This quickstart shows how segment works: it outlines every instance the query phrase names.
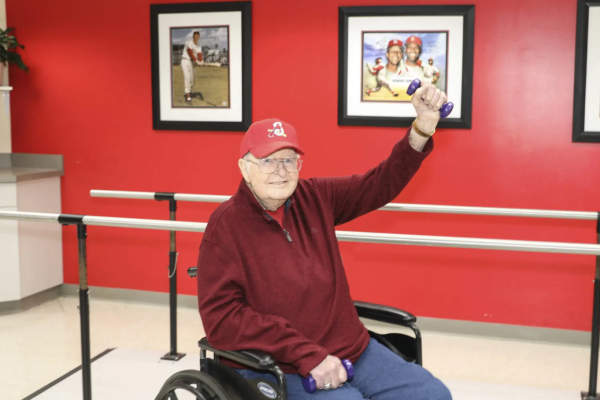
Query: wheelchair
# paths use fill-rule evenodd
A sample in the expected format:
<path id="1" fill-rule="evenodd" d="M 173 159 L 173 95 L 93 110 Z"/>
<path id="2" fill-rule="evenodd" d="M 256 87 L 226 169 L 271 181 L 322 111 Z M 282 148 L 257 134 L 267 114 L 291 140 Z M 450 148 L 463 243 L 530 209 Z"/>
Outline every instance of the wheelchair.
<path id="1" fill-rule="evenodd" d="M 202 338 L 198 343 L 200 350 L 200 369 L 179 371 L 170 376 L 162 386 L 155 400 L 177 400 L 184 399 L 207 400 L 286 400 L 286 380 L 285 375 L 272 357 L 267 353 L 255 350 L 225 351 L 212 347 L 206 338 Z M 422 365 L 422 341 L 420 331 L 416 324 L 417 318 L 409 312 L 392 307 L 358 301 L 353 302 L 360 317 L 408 328 L 409 333 L 379 333 L 369 330 L 369 335 L 406 360 Z M 221 359 L 227 359 L 250 369 L 271 374 L 277 381 L 245 379 L 232 368 L 221 363 Z M 188 269 L 189 276 L 195 277 L 197 270 L 194 266 Z M 212 359 L 207 356 L 208 352 L 213 354 Z"/>

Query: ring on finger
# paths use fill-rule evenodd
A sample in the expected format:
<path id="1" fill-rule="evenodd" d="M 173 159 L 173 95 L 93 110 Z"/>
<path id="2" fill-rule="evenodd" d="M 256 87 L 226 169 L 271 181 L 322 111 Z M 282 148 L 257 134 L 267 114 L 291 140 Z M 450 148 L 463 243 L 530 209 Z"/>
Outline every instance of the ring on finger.
<path id="1" fill-rule="evenodd" d="M 324 384 L 323 388 L 324 390 L 328 390 L 331 389 L 332 385 L 330 382 L 328 382 Z"/>

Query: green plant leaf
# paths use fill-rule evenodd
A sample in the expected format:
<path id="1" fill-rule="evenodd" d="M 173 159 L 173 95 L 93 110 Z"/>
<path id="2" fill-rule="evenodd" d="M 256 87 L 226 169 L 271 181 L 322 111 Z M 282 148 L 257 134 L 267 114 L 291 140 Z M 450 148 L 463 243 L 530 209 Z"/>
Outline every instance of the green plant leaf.
<path id="1" fill-rule="evenodd" d="M 0 28 L 0 63 L 6 64 L 14 63 L 20 68 L 27 71 L 28 67 L 24 63 L 20 55 L 15 51 L 19 48 L 24 49 L 24 45 L 20 44 L 17 40 L 15 36 L 10 34 L 15 28 L 7 27 L 6 31 Z"/>

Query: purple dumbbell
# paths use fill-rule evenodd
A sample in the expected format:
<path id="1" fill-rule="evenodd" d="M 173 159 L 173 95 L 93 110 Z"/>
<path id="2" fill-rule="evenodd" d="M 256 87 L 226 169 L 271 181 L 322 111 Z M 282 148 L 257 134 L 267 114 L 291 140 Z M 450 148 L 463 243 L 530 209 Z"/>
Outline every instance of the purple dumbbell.
<path id="1" fill-rule="evenodd" d="M 454 106 L 452 102 L 447 102 L 442 105 L 442 106 L 439 111 L 440 111 L 440 117 L 444 118 L 450 114 Z M 407 94 L 412 95 L 421 85 L 421 81 L 418 79 L 414 79 L 410 84 L 408 88 L 407 89 Z"/>
<path id="2" fill-rule="evenodd" d="M 302 379 L 302 381 L 304 388 L 308 393 L 312 393 L 316 391 L 316 382 L 314 378 L 310 375 Z M 354 370 L 353 365 L 350 360 L 346 359 L 341 360 L 342 364 L 346 370 L 347 374 L 347 381 L 352 381 L 354 374 Z"/>

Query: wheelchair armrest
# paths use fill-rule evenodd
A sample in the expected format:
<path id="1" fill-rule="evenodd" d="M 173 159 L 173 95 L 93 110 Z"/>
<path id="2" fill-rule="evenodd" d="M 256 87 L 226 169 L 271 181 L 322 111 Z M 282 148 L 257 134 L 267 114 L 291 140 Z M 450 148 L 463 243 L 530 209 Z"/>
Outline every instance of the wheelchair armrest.
<path id="1" fill-rule="evenodd" d="M 414 315 L 406 311 L 399 309 L 393 307 L 359 301 L 353 301 L 359 316 L 362 317 L 372 319 L 383 322 L 386 322 L 409 327 L 416 323 L 417 319 Z"/>
<path id="2" fill-rule="evenodd" d="M 197 343 L 202 350 L 210 351 L 219 356 L 243 365 L 251 368 L 263 370 L 271 370 L 277 367 L 273 358 L 268 353 L 257 350 L 249 350 L 229 351 L 217 349 L 211 346 L 208 342 L 206 336 Z"/>

